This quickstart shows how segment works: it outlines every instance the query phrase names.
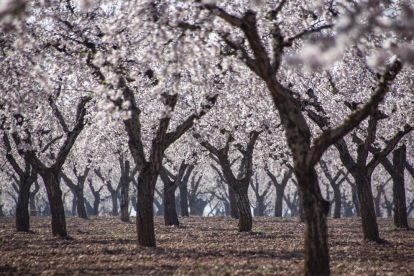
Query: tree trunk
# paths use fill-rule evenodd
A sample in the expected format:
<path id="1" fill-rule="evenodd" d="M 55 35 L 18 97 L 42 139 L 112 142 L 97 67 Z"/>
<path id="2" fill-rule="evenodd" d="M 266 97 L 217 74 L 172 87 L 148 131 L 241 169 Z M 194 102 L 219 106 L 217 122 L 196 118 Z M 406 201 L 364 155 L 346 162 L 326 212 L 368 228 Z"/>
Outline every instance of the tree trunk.
<path id="1" fill-rule="evenodd" d="M 357 190 L 354 184 L 351 188 L 352 192 L 352 201 L 354 205 L 355 209 L 355 213 L 357 217 L 358 217 L 362 216 L 360 214 L 360 208 L 357 192 Z"/>
<path id="2" fill-rule="evenodd" d="M 36 195 L 38 192 L 40 188 L 36 180 L 35 182 L 35 187 L 34 191 L 31 192 L 29 197 L 30 215 L 31 216 L 36 216 L 37 214 L 36 209 L 36 205 L 35 201 Z"/>
<path id="3" fill-rule="evenodd" d="M 158 176 L 154 177 L 151 173 L 149 166 L 150 165 L 146 165 L 141 171 L 138 178 L 138 190 L 137 215 L 136 219 L 138 240 L 138 244 L 145 247 L 155 247 L 156 245 L 154 227 L 153 207 L 154 195 L 154 189 Z"/>
<path id="4" fill-rule="evenodd" d="M 310 168 L 308 172 L 303 170 L 299 171 L 295 166 L 295 174 L 298 181 L 298 185 L 300 190 L 299 194 L 302 204 L 303 213 L 306 225 L 307 225 L 305 235 L 305 255 L 305 262 L 304 266 L 305 270 L 305 275 L 329 275 L 329 258 L 328 239 L 327 216 L 329 209 L 329 203 L 322 197 L 318 183 L 317 175 L 314 168 Z"/>
<path id="5" fill-rule="evenodd" d="M 30 190 L 31 186 L 34 181 L 34 178 L 32 181 L 29 179 L 24 179 L 20 185 L 19 189 L 18 200 L 16 208 L 16 230 L 19 231 L 26 231 L 26 232 L 30 230 L 30 223 L 29 208 L 28 210 L 29 204 Z"/>
<path id="6" fill-rule="evenodd" d="M 232 187 L 228 186 L 229 199 L 230 209 L 230 215 L 232 218 L 239 219 L 239 213 L 237 207 L 236 197 L 234 189 Z"/>
<path id="7" fill-rule="evenodd" d="M 187 183 L 182 182 L 179 186 L 180 194 L 180 200 L 181 212 L 181 216 L 185 216 L 187 217 L 189 216 L 188 207 L 188 194 Z"/>
<path id="8" fill-rule="evenodd" d="M 264 216 L 265 207 L 264 196 L 258 196 L 257 199 L 258 207 L 257 205 L 258 209 L 258 216 Z"/>
<path id="9" fill-rule="evenodd" d="M 408 228 L 407 213 L 405 192 L 404 171 L 406 160 L 406 148 L 404 143 L 400 148 L 396 149 L 393 154 L 393 159 L 394 171 L 395 173 L 393 179 L 393 187 L 394 209 L 394 223 L 397 228 Z"/>
<path id="10" fill-rule="evenodd" d="M 83 185 L 81 187 L 77 187 L 77 208 L 78 216 L 81 218 L 87 219 L 87 214 L 85 206 L 84 198 L 84 194 Z"/>
<path id="11" fill-rule="evenodd" d="M 335 187 L 333 187 L 334 193 L 334 205 L 333 218 L 340 218 L 341 214 L 341 208 L 342 202 L 340 190 L 340 185 L 335 185 Z"/>
<path id="12" fill-rule="evenodd" d="M 43 171 L 40 173 L 44 182 L 48 196 L 51 211 L 52 221 L 52 232 L 54 236 L 59 237 L 67 237 L 66 225 L 64 208 L 62 200 L 62 192 L 59 185 L 58 176 L 58 172 L 56 173 L 49 169 Z"/>
<path id="13" fill-rule="evenodd" d="M 274 215 L 276 217 L 282 217 L 283 211 L 283 194 L 284 192 L 282 188 L 278 185 L 274 186 L 276 187 L 275 206 Z"/>
<path id="14" fill-rule="evenodd" d="M 129 222 L 130 221 L 128 209 L 129 209 L 129 181 L 125 181 L 121 183 L 121 221 L 125 222 Z M 129 170 L 126 172 L 129 173 Z"/>
<path id="15" fill-rule="evenodd" d="M 374 205 L 371 187 L 371 176 L 363 169 L 358 169 L 354 178 L 356 183 L 358 199 L 360 210 L 364 240 L 373 241 L 379 242 L 380 241 Z"/>
<path id="16" fill-rule="evenodd" d="M 174 225 L 179 226 L 179 222 L 176 210 L 175 201 L 175 189 L 168 188 L 165 184 L 164 186 L 164 192 L 163 196 L 164 208 L 164 221 L 166 226 Z"/>
<path id="17" fill-rule="evenodd" d="M 72 206 L 71 215 L 72 217 L 76 217 L 77 211 L 77 197 L 75 192 L 73 193 Z"/>
<path id="18" fill-rule="evenodd" d="M 111 193 L 112 205 L 113 205 L 111 215 L 113 216 L 117 216 L 119 215 L 118 204 L 118 198 L 116 190 L 115 192 Z"/>
<path id="19" fill-rule="evenodd" d="M 94 215 L 97 216 L 99 215 L 99 210 L 100 198 L 100 194 L 96 195 L 94 195 Z"/>
<path id="20" fill-rule="evenodd" d="M 248 184 L 246 185 L 247 184 L 237 183 L 234 190 L 235 192 L 236 201 L 237 205 L 237 209 L 239 210 L 239 220 L 238 224 L 239 232 L 247 231 L 251 231 L 252 227 L 252 217 L 248 195 Z"/>
<path id="21" fill-rule="evenodd" d="M 381 217 L 380 203 L 380 199 L 381 193 L 382 192 L 378 191 L 379 194 L 375 197 L 373 197 L 375 211 L 376 217 Z"/>

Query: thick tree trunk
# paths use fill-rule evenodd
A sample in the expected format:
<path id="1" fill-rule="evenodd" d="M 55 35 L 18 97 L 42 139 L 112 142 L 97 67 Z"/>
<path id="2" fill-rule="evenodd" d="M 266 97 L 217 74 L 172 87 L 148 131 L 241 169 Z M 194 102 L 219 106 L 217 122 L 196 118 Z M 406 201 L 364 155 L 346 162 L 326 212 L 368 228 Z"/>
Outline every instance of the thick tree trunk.
<path id="1" fill-rule="evenodd" d="M 58 177 L 58 173 L 53 172 L 52 170 L 48 169 L 40 173 L 45 184 L 46 189 L 48 196 L 51 211 L 52 221 L 52 232 L 54 236 L 61 237 L 67 237 L 66 225 L 64 208 L 62 200 L 62 192 L 59 185 Z"/>
<path id="2" fill-rule="evenodd" d="M 28 207 L 29 207 L 30 188 L 34 180 L 30 181 L 30 179 L 24 179 L 22 183 L 20 185 L 18 197 L 18 200 L 16 208 L 16 230 L 19 231 L 26 231 L 26 232 L 30 230 L 30 219 Z"/>
<path id="3" fill-rule="evenodd" d="M 276 187 L 275 204 L 274 216 L 277 217 L 282 217 L 283 211 L 283 195 L 284 191 L 281 187 L 277 186 Z"/>
<path id="4" fill-rule="evenodd" d="M 300 173 L 295 167 L 295 174 L 299 185 L 301 202 L 303 203 L 303 212 L 306 225 L 305 240 L 305 262 L 304 266 L 305 270 L 305 275 L 329 275 L 329 257 L 328 240 L 327 217 L 329 209 L 329 203 L 322 197 L 318 183 L 316 171 L 312 168 L 307 172 L 303 170 Z"/>
<path id="5" fill-rule="evenodd" d="M 136 219 L 138 240 L 138 245 L 146 247 L 155 247 L 156 245 L 154 227 L 153 207 L 154 197 L 154 189 L 158 176 L 152 175 L 148 164 L 141 171 L 138 178 L 138 190 L 137 215 Z"/>
<path id="6" fill-rule="evenodd" d="M 85 206 L 84 195 L 84 193 L 83 186 L 77 188 L 77 208 L 78 216 L 81 218 L 87 219 L 87 214 Z"/>
<path id="7" fill-rule="evenodd" d="M 187 183 L 184 183 L 184 181 L 179 185 L 180 195 L 180 200 L 181 212 L 181 216 L 185 216 L 187 217 L 189 216 L 188 207 L 188 194 Z"/>
<path id="8" fill-rule="evenodd" d="M 248 184 L 244 184 L 238 183 L 234 190 L 236 199 L 237 208 L 239 211 L 239 218 L 238 227 L 239 232 L 247 231 L 251 231 L 252 227 L 252 217 L 248 195 Z"/>
<path id="9" fill-rule="evenodd" d="M 341 208 L 342 202 L 341 195 L 339 187 L 339 185 L 333 187 L 334 191 L 334 205 L 333 218 L 340 218 L 341 214 Z"/>
<path id="10" fill-rule="evenodd" d="M 113 206 L 112 209 L 111 215 L 114 216 L 119 216 L 118 203 L 118 198 L 116 190 L 115 192 L 111 193 L 112 205 Z"/>
<path id="11" fill-rule="evenodd" d="M 121 221 L 125 222 L 129 222 L 130 221 L 128 209 L 129 209 L 129 181 L 124 181 L 126 182 L 121 183 Z M 129 173 L 129 169 L 127 172 Z"/>
<path id="12" fill-rule="evenodd" d="M 374 205 L 371 187 L 371 176 L 363 169 L 359 169 L 361 170 L 357 170 L 356 175 L 354 175 L 354 179 L 356 180 L 356 184 L 361 217 L 364 240 L 373 241 L 379 242 L 380 241 Z"/>
<path id="13" fill-rule="evenodd" d="M 179 222 L 176 210 L 175 199 L 175 189 L 171 189 L 165 186 L 164 184 L 164 192 L 163 196 L 164 208 L 164 221 L 166 226 L 174 225 L 179 226 Z"/>
<path id="14" fill-rule="evenodd" d="M 235 192 L 233 188 L 229 186 L 228 187 L 229 198 L 230 210 L 230 215 L 232 218 L 239 219 L 239 213 L 237 208 L 237 204 Z"/>
<path id="15" fill-rule="evenodd" d="M 394 151 L 393 156 L 394 173 L 393 180 L 393 187 L 394 209 L 394 223 L 397 228 L 407 228 L 409 227 L 407 219 L 407 213 L 405 192 L 404 171 L 406 160 L 406 148 L 404 144 L 402 146 Z"/>

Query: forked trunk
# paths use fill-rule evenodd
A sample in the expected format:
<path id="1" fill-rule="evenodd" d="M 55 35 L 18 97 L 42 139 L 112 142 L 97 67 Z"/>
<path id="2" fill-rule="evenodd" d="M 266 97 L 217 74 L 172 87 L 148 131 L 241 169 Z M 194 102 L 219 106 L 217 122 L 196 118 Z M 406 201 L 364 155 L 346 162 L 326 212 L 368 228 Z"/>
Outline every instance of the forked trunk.
<path id="1" fill-rule="evenodd" d="M 236 187 L 235 192 L 236 201 L 238 210 L 239 210 L 239 218 L 238 227 L 239 232 L 247 231 L 251 231 L 252 227 L 252 217 L 248 195 L 248 185 L 239 183 Z"/>
<path id="2" fill-rule="evenodd" d="M 329 203 L 322 197 L 318 183 L 317 175 L 315 170 L 312 168 L 307 172 L 303 173 L 302 170 L 299 174 L 297 169 L 295 172 L 299 185 L 301 201 L 303 204 L 303 213 L 306 225 L 305 240 L 305 264 L 304 262 L 305 275 L 329 275 L 329 257 L 328 240 L 327 217 L 329 209 Z"/>
<path id="3" fill-rule="evenodd" d="M 121 183 L 121 221 L 125 222 L 129 222 L 130 221 L 128 209 L 129 209 L 129 182 L 127 181 L 123 183 Z"/>
<path id="4" fill-rule="evenodd" d="M 237 204 L 235 192 L 233 188 L 229 186 L 228 187 L 229 198 L 230 210 L 230 215 L 232 218 L 239 219 L 239 213 L 237 208 Z"/>
<path id="5" fill-rule="evenodd" d="M 406 149 L 405 145 L 403 145 L 394 151 L 393 156 L 394 171 L 393 178 L 393 187 L 394 209 L 394 223 L 397 228 L 407 228 L 409 227 L 407 219 L 407 213 L 405 191 L 404 175 L 404 171 L 406 160 Z"/>
<path id="6" fill-rule="evenodd" d="M 167 188 L 165 184 L 164 187 L 164 192 L 163 196 L 164 206 L 164 221 L 166 226 L 174 225 L 179 226 L 179 222 L 176 210 L 175 197 L 175 189 Z"/>
<path id="7" fill-rule="evenodd" d="M 277 217 L 282 217 L 283 213 L 283 194 L 284 192 L 282 188 L 277 186 L 276 187 L 275 205 L 274 216 Z"/>
<path id="8" fill-rule="evenodd" d="M 334 192 L 334 203 L 333 218 L 340 218 L 341 214 L 341 208 L 342 202 L 340 190 L 339 185 L 334 187 L 333 186 Z"/>
<path id="9" fill-rule="evenodd" d="M 46 189 L 48 196 L 51 211 L 52 221 L 52 232 L 54 236 L 59 237 L 67 237 L 66 225 L 64 208 L 62 200 L 62 192 L 59 185 L 58 177 L 58 173 L 54 173 L 52 170 L 46 170 L 41 173 L 41 175 L 45 184 Z"/>
<path id="10" fill-rule="evenodd" d="M 156 245 L 154 227 L 153 207 L 154 195 L 154 189 L 157 178 L 152 176 L 150 169 L 147 165 L 140 173 L 138 179 L 138 188 L 137 215 L 136 219 L 138 240 L 138 245 L 146 247 L 155 247 Z"/>
<path id="11" fill-rule="evenodd" d="M 19 231 L 29 231 L 30 229 L 30 219 L 28 207 L 29 207 L 30 188 L 33 182 L 28 179 L 25 179 L 21 184 L 19 189 L 18 200 L 16 208 L 16 230 Z"/>
<path id="12" fill-rule="evenodd" d="M 361 217 L 364 240 L 380 242 L 379 235 L 378 228 L 372 193 L 371 186 L 371 179 L 370 175 L 363 170 L 359 170 L 354 177 L 356 181 L 356 184 Z"/>

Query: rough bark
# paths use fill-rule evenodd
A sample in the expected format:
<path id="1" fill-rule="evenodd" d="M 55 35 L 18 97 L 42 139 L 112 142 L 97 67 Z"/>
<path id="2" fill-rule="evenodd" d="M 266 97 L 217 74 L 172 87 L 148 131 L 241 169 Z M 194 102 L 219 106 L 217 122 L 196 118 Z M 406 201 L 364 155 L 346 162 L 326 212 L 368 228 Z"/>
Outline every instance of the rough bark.
<path id="1" fill-rule="evenodd" d="M 240 232 L 247 231 L 251 231 L 252 227 L 252 217 L 248 195 L 248 185 L 234 185 L 235 188 L 236 200 L 239 213 L 238 227 L 238 231 Z"/>
<path id="2" fill-rule="evenodd" d="M 155 247 L 156 244 L 154 228 L 153 207 L 154 189 L 158 176 L 151 172 L 150 164 L 146 164 L 140 172 L 138 179 L 138 188 L 137 215 L 136 220 L 138 239 L 138 244 L 145 247 Z"/>
<path id="3" fill-rule="evenodd" d="M 67 237 L 66 225 L 64 208 L 62 200 L 62 192 L 60 188 L 59 181 L 59 171 L 51 169 L 40 170 L 39 172 L 45 184 L 46 189 L 49 201 L 52 219 L 52 230 L 53 236 L 60 237 Z"/>
<path id="4" fill-rule="evenodd" d="M 180 184 L 183 177 L 185 171 L 188 165 L 183 161 L 179 169 L 177 176 L 172 179 L 167 175 L 173 175 L 169 173 L 165 167 L 163 167 L 160 173 L 161 178 L 164 184 L 163 202 L 164 204 L 164 221 L 166 226 L 172 225 L 179 226 L 179 222 L 176 209 L 175 198 L 175 192 L 177 188 Z"/>
<path id="5" fill-rule="evenodd" d="M 398 228 L 409 228 L 407 217 L 407 213 L 405 192 L 404 171 L 406 160 L 406 147 L 404 143 L 403 145 L 394 151 L 393 156 L 394 173 L 393 182 L 393 188 L 394 210 L 394 225 Z"/>
<path id="6" fill-rule="evenodd" d="M 374 241 L 380 241 L 376 216 L 371 188 L 371 174 L 367 173 L 365 168 L 358 169 L 355 177 L 357 189 L 358 199 L 360 206 L 360 211 L 362 226 L 363 234 L 365 240 Z"/>
<path id="7" fill-rule="evenodd" d="M 36 181 L 37 177 L 37 172 L 32 169 L 32 173 L 26 178 L 20 179 L 19 187 L 18 200 L 16 208 L 16 231 L 29 231 L 30 229 L 29 203 L 30 191 L 32 184 Z"/>

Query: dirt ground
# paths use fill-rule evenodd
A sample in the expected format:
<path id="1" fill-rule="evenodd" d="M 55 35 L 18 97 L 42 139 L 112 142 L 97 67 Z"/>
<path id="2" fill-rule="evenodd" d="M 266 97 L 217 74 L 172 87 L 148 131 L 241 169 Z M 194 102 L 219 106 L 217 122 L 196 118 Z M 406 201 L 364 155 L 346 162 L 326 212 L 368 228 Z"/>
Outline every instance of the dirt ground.
<path id="1" fill-rule="evenodd" d="M 67 227 L 71 240 L 51 237 L 50 217 L 32 219 L 31 226 L 33 233 L 17 233 L 14 229 L 14 218 L 0 218 L 0 275 L 168 275 L 299 275 L 303 265 L 302 245 L 304 225 L 298 222 L 297 218 L 256 217 L 253 221 L 253 231 L 249 233 L 237 233 L 237 220 L 226 217 L 200 217 L 180 218 L 181 227 L 164 227 L 162 217 L 155 217 L 157 248 L 144 248 L 137 246 L 135 223 L 122 223 L 118 217 L 92 217 L 88 220 L 76 218 L 67 218 Z M 391 219 L 378 219 L 382 239 L 386 240 L 386 244 L 378 244 L 371 242 L 363 242 L 359 218 L 347 218 L 337 220 L 329 219 L 329 238 L 332 274 L 365 275 L 414 275 L 414 230 L 393 230 Z"/>

